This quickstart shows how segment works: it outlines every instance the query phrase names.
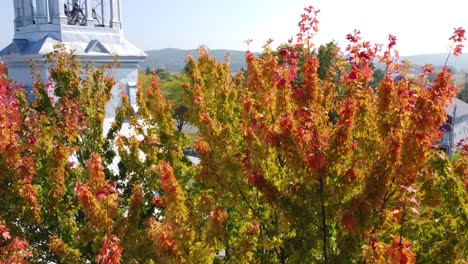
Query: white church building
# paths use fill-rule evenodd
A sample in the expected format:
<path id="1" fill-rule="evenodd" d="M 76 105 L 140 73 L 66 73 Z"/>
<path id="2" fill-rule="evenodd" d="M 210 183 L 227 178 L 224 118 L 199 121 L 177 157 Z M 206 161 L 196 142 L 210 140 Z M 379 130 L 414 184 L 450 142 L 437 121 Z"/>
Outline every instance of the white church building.
<path id="1" fill-rule="evenodd" d="M 92 63 L 98 66 L 105 64 L 112 63 L 117 56 L 121 67 L 114 72 L 117 83 L 112 92 L 112 97 L 106 109 L 107 118 L 113 118 L 116 107 L 120 105 L 120 95 L 123 91 L 129 95 L 130 100 L 135 99 L 136 84 L 138 77 L 138 64 L 146 58 L 146 54 L 125 39 L 123 32 L 120 0 L 13 0 L 15 17 L 14 22 L 14 36 L 11 44 L 0 51 L 0 56 L 8 68 L 8 74 L 10 78 L 24 84 L 27 89 L 32 87 L 33 80 L 31 76 L 30 60 L 38 62 L 43 79 L 46 80 L 48 72 L 44 64 L 44 55 L 52 52 L 56 44 L 63 43 L 67 49 L 72 50 L 78 55 L 83 64 Z"/>

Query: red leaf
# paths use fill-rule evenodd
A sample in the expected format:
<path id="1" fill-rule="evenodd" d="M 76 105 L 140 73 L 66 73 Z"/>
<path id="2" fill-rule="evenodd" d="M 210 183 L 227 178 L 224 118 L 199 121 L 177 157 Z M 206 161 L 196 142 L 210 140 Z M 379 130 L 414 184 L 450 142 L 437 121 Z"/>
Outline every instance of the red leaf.
<path id="1" fill-rule="evenodd" d="M 165 207 L 165 202 L 164 198 L 163 198 L 159 196 L 158 196 L 154 198 L 153 197 L 153 202 L 156 206 L 161 208 L 164 207 Z"/>
<path id="2" fill-rule="evenodd" d="M 5 241 L 6 240 L 7 240 L 11 238 L 8 228 L 7 229 L 4 225 L 0 225 L 0 231 L 1 235 Z"/>
<path id="3" fill-rule="evenodd" d="M 389 50 L 394 46 L 396 45 L 396 40 L 397 40 L 396 36 L 394 36 L 390 34 L 388 38 L 389 40 L 388 48 Z"/>
<path id="4" fill-rule="evenodd" d="M 121 255 L 123 250 L 120 246 L 119 243 L 120 241 L 118 237 L 114 236 L 110 237 L 105 237 L 102 247 L 95 259 L 96 262 L 100 264 L 115 264 L 120 263 Z"/>
<path id="5" fill-rule="evenodd" d="M 459 44 L 455 46 L 453 50 L 453 52 L 454 56 L 458 56 L 462 54 L 462 50 L 464 46 L 465 45 Z"/>

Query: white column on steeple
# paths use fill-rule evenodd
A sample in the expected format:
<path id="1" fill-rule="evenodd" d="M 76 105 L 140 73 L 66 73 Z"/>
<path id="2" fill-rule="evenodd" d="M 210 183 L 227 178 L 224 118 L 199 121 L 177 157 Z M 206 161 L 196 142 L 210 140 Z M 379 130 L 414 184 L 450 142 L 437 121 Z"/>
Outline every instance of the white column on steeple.
<path id="1" fill-rule="evenodd" d="M 110 17 L 111 15 L 110 22 L 110 27 L 115 28 L 120 28 L 119 11 L 119 5 L 118 0 L 110 0 Z"/>
<path id="2" fill-rule="evenodd" d="M 93 4 L 94 0 L 86 0 L 86 4 L 85 8 L 86 8 L 85 12 L 86 20 L 86 25 L 89 27 L 94 27 L 95 25 L 95 20 L 93 17 Z"/>
<path id="3" fill-rule="evenodd" d="M 20 0 L 14 0 L 14 9 L 15 17 L 14 21 L 15 29 L 16 30 L 20 27 L 22 26 L 22 18 L 21 5 Z"/>
<path id="4" fill-rule="evenodd" d="M 122 28 L 122 20 L 121 5 L 121 0 L 118 0 L 118 20 L 120 24 L 120 28 Z"/>
<path id="5" fill-rule="evenodd" d="M 107 26 L 106 25 L 106 14 L 105 9 L 106 7 L 105 0 L 100 0 L 101 4 L 101 22 L 103 27 Z"/>
<path id="6" fill-rule="evenodd" d="M 21 5 L 22 15 L 22 22 L 23 26 L 33 25 L 33 8 L 31 0 L 21 0 Z"/>
<path id="7" fill-rule="evenodd" d="M 53 12 L 54 6 L 53 8 L 54 2 L 54 0 L 47 0 L 48 4 L 48 11 L 49 21 L 52 22 L 53 20 Z"/>
<path id="8" fill-rule="evenodd" d="M 51 3 L 50 7 L 52 15 L 52 18 L 53 24 L 67 24 L 67 17 L 65 16 L 64 5 L 64 0 L 51 0 L 50 3 Z"/>
<path id="9" fill-rule="evenodd" d="M 36 10 L 37 23 L 40 24 L 44 24 L 48 23 L 48 17 L 46 7 L 46 0 L 36 0 Z"/>

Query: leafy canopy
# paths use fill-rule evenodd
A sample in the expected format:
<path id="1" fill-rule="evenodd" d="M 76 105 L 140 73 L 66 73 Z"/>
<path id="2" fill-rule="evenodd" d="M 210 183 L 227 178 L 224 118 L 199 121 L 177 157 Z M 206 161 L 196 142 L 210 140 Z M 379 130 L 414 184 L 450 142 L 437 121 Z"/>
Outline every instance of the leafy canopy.
<path id="1" fill-rule="evenodd" d="M 189 146 L 189 139 L 175 129 L 172 104 L 164 97 L 155 78 L 138 87 L 137 108 L 131 107 L 123 94 L 123 102 L 111 124 L 104 123 L 105 107 L 115 82 L 112 77 L 114 67 L 82 66 L 77 57 L 60 46 L 45 58 L 50 67 L 50 78 L 43 82 L 39 77 L 34 85 L 34 101 L 30 102 L 21 86 L 8 81 L 0 68 L 0 216 L 0 262 L 71 263 L 95 262 L 100 263 L 358 263 L 464 263 L 468 254 L 466 177 L 468 170 L 467 144 L 460 144 L 460 158 L 452 163 L 444 154 L 436 151 L 433 144 L 440 137 L 439 126 L 446 120 L 445 108 L 456 94 L 446 67 L 429 83 L 430 66 L 417 78 L 410 77 L 407 65 L 399 63 L 394 48 L 397 38 L 389 36 L 389 45 L 373 45 L 361 39 L 359 30 L 348 35 L 349 46 L 342 52 L 332 44 L 313 50 L 313 36 L 318 30 L 317 10 L 309 6 L 301 17 L 298 39 L 273 51 L 267 44 L 260 59 L 247 51 L 247 72 L 232 76 L 228 63 L 218 63 L 202 48 L 198 60 L 188 59 L 188 81 L 183 86 L 188 120 L 201 131 L 193 146 L 200 158 L 200 164 L 194 167 L 181 152 Z M 386 65 L 380 84 L 372 83 L 374 76 L 372 61 L 377 58 Z M 452 38 L 455 53 L 460 53 L 465 31 L 457 28 Z"/>

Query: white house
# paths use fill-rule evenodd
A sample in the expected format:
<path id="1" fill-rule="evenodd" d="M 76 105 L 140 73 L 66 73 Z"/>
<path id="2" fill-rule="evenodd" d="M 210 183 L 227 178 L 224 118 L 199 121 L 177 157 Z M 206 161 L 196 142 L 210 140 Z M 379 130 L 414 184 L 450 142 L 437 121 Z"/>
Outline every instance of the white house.
<path id="1" fill-rule="evenodd" d="M 444 134 L 442 141 L 439 146 L 443 149 L 449 154 L 453 153 L 456 149 L 457 144 L 463 139 L 468 137 L 468 104 L 458 98 L 454 98 L 452 104 L 446 109 L 447 117 L 447 121 L 442 125 L 441 129 Z"/>

